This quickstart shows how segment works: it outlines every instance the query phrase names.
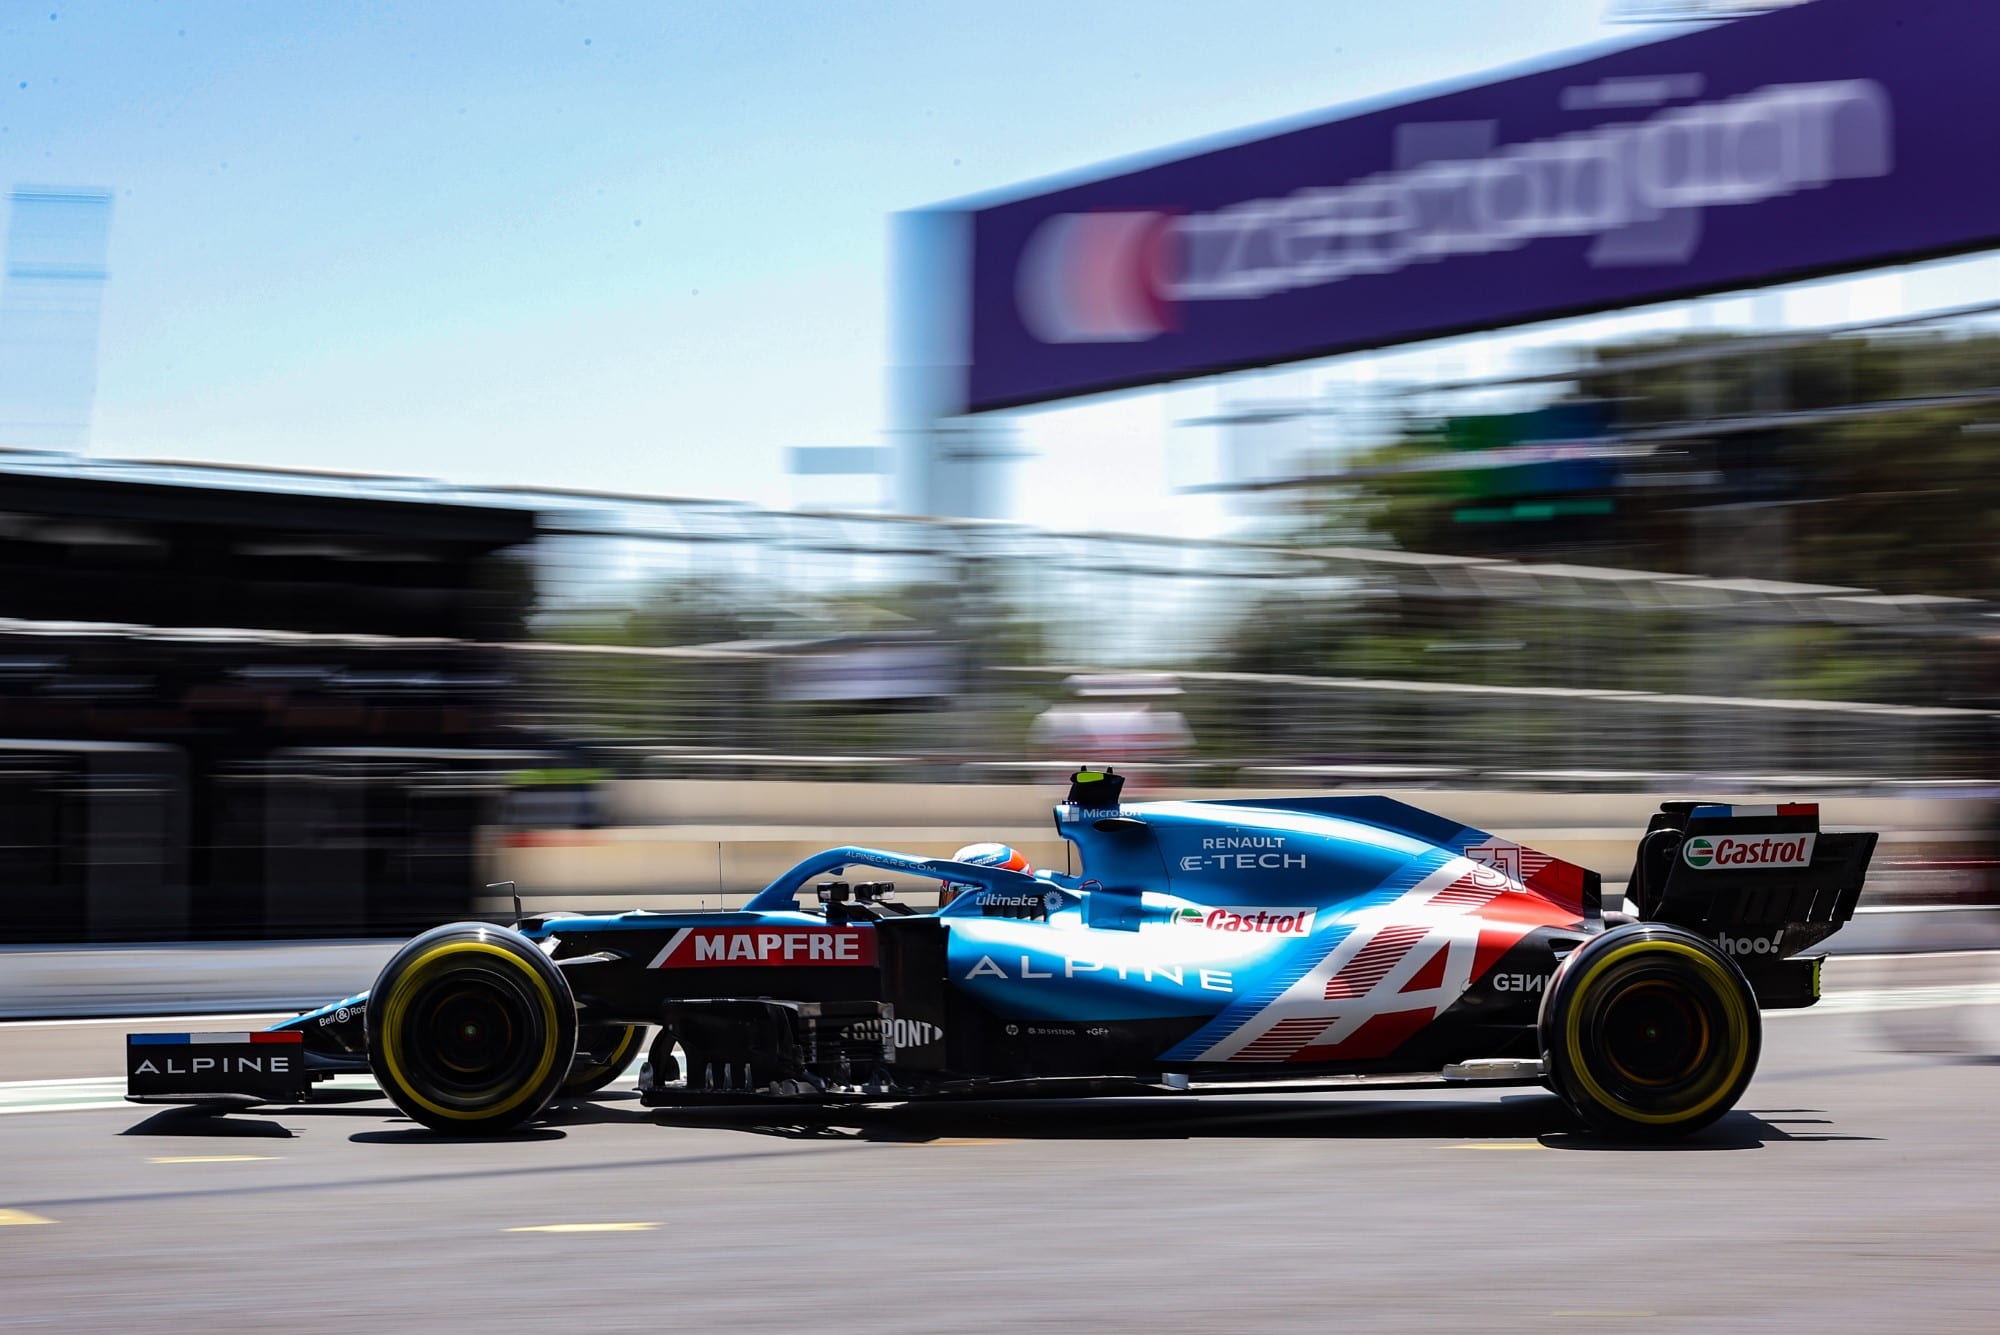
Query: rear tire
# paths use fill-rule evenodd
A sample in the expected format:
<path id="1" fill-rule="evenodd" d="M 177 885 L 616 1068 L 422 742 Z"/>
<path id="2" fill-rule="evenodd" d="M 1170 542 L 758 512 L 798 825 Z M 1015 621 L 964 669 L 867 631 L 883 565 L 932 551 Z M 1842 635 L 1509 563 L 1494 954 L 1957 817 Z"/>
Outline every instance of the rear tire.
<path id="1" fill-rule="evenodd" d="M 385 966 L 370 993 L 367 1014 L 370 1068 L 383 1089 L 402 1112 L 429 1128 L 455 1135 L 498 1135 L 530 1121 L 546 1107 L 570 1073 L 577 1043 L 577 1011 L 566 980 L 539 948 L 515 931 L 480 922 L 438 927 L 411 940 Z"/>
<path id="2" fill-rule="evenodd" d="M 612 1025 L 586 1025 L 579 1030 L 576 1054 L 568 1076 L 561 1085 L 556 1096 L 559 1100 L 580 1099 L 605 1088 L 626 1071 L 640 1052 L 646 1029 L 644 1025 Z"/>
<path id="3" fill-rule="evenodd" d="M 1601 1132 L 1633 1139 L 1666 1139 L 1687 1134 L 1716 1120 L 1734 1106 L 1753 1077 L 1761 1046 L 1761 1026 L 1754 993 L 1736 965 L 1712 943 L 1689 932 L 1659 924 L 1643 923 L 1610 930 L 1585 942 L 1559 965 L 1545 994 L 1539 1022 L 1544 1062 L 1552 1087 L 1589 1126 Z"/>

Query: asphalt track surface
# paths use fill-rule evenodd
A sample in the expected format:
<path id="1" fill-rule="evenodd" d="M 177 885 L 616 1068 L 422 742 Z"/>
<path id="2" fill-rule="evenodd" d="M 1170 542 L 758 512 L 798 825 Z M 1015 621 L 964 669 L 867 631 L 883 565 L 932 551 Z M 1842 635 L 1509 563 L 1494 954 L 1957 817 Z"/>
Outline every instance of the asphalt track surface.
<path id="1" fill-rule="evenodd" d="M 1763 1066 L 1740 1109 L 1694 1140 L 1668 1149 L 1619 1146 L 1576 1131 L 1553 1099 L 1528 1090 L 907 1107 L 810 1121 L 798 1116 L 652 1113 L 627 1096 L 556 1111 L 546 1123 L 505 1141 L 447 1141 L 415 1127 L 378 1100 L 212 1118 L 114 1103 L 121 1024 L 0 1025 L 0 1259 L 0 1330 L 865 1330 L 874 1332 L 1148 1330 L 1988 1330 L 2000 1319 L 2000 956 L 1837 961 L 1824 1009 L 1767 1018 Z"/>

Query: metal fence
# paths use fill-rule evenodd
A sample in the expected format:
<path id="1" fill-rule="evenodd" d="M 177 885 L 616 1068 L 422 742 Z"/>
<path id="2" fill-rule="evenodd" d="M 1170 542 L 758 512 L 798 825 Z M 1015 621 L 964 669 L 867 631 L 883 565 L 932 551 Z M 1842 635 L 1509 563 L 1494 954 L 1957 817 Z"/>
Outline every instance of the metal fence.
<path id="1" fill-rule="evenodd" d="M 633 773 L 868 777 L 890 770 L 962 774 L 1100 758 L 1228 777 L 1279 771 L 1359 780 L 1552 786 L 1704 776 L 1802 776 L 1823 784 L 1972 783 L 1991 772 L 1995 717 L 1984 701 L 1997 622 L 1988 604 L 1802 585 L 1338 548 L 1046 532 L 995 524 L 733 511 L 725 519 L 690 504 L 629 502 L 618 514 L 565 514 L 543 559 L 538 642 L 522 651 L 530 710 L 544 729 L 589 741 Z M 673 516 L 673 525 L 633 522 L 650 503 Z"/>
<path id="2" fill-rule="evenodd" d="M 2000 612 L 1980 600 L 1350 547 L 1045 531 L 1004 523 L 775 511 L 716 501 L 511 488 L 459 488 L 421 480 L 24 455 L 8 469 L 77 468 L 105 475 L 492 504 L 538 511 L 534 609 L 525 641 L 506 645 L 520 689 L 515 711 L 542 743 L 573 744 L 616 773 L 867 778 L 890 772 L 966 776 L 1095 758 L 1196 771 L 1218 780 L 1260 772 L 1527 785 L 1658 781 L 1660 776 L 1802 776 L 1857 785 L 1990 782 L 1995 756 L 1995 658 Z M 1172 674 L 1134 684 L 1101 678 L 1144 670 Z"/>

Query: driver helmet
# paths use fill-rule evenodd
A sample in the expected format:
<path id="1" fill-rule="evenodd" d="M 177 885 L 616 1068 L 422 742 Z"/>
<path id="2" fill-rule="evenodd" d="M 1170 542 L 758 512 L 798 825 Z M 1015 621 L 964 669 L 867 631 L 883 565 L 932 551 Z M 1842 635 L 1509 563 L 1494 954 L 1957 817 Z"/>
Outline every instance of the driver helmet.
<path id="1" fill-rule="evenodd" d="M 976 865 L 998 867 L 1032 876 L 1034 869 L 1026 857 L 1010 846 L 994 842 L 983 842 L 964 846 L 954 854 L 952 860 Z M 951 903 L 961 892 L 978 888 L 969 884 L 946 881 L 941 883 L 939 902 L 941 906 Z"/>

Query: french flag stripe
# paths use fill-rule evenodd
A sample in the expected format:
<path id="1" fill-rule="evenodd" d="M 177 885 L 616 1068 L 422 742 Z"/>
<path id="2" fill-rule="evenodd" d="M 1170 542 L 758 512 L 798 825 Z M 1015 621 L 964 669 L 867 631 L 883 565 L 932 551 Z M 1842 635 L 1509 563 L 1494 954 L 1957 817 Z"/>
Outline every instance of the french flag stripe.
<path id="1" fill-rule="evenodd" d="M 127 1035 L 131 1044 L 146 1046 L 240 1044 L 302 1044 L 303 1036 L 300 1031 L 256 1031 L 252 1032 L 224 1032 Z"/>
<path id="2" fill-rule="evenodd" d="M 1816 803 L 1787 803 L 1772 805 L 1733 805 L 1715 804 L 1696 806 L 1690 814 L 1695 818 L 1731 818 L 1789 816 L 1818 816 L 1820 806 Z"/>

